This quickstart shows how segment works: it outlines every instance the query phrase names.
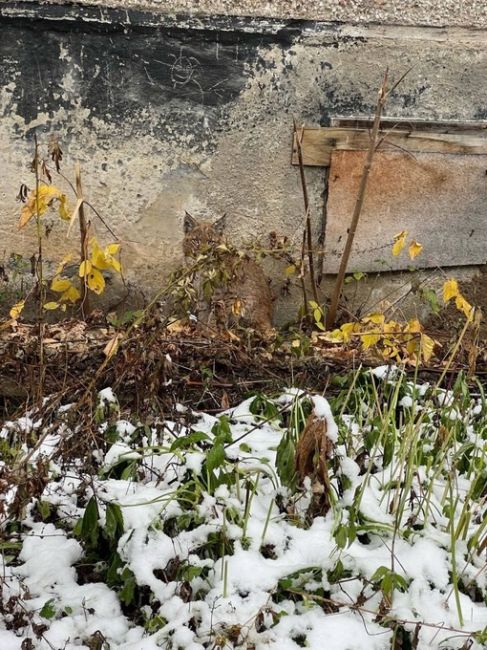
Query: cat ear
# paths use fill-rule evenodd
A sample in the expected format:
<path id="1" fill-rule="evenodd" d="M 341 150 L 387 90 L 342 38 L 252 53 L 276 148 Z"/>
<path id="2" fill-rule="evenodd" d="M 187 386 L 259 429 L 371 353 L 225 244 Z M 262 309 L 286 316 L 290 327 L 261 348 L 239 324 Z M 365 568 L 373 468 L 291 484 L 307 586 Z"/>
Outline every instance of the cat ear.
<path id="1" fill-rule="evenodd" d="M 223 215 L 223 216 L 216 221 L 213 225 L 214 230 L 219 234 L 222 235 L 224 230 L 226 226 L 226 214 Z"/>
<path id="2" fill-rule="evenodd" d="M 186 211 L 185 210 L 184 225 L 184 233 L 187 234 L 191 232 L 197 225 L 197 221 Z"/>

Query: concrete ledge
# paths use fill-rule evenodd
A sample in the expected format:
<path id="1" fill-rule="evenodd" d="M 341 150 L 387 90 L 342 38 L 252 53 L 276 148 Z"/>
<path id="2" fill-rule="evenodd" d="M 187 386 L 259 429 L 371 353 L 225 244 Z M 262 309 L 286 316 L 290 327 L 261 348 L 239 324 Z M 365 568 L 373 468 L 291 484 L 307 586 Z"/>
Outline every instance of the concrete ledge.
<path id="1" fill-rule="evenodd" d="M 446 26 L 465 27 L 476 29 L 487 28 L 487 5 L 484 0 L 417 0 L 413 3 L 402 0 L 314 0 L 126 0 L 78 0 L 77 5 L 81 7 L 110 7 L 122 10 L 146 10 L 166 14 L 175 14 L 245 16 L 264 17 L 282 19 L 297 19 L 340 22 L 351 24 L 364 24 L 371 23 L 397 25 L 431 26 L 440 27 Z M 66 0 L 44 0 L 44 4 L 64 4 L 68 6 L 73 3 Z M 15 4 L 26 5 L 37 0 L 25 0 Z"/>

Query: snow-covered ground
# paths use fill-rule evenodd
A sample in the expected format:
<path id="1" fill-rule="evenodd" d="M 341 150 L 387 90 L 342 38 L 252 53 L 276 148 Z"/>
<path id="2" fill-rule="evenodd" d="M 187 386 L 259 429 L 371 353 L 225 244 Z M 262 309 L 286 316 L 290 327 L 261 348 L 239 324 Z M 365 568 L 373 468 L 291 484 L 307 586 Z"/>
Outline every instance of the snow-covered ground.
<path id="1" fill-rule="evenodd" d="M 1 576 L 0 650 L 56 649 L 197 650 L 209 648 L 365 650 L 483 648 L 487 642 L 485 555 L 487 475 L 487 415 L 482 397 L 441 392 L 378 371 L 360 379 L 342 401 L 307 395 L 292 389 L 275 398 L 251 398 L 218 417 L 180 410 L 180 417 L 146 426 L 118 418 L 116 399 L 109 389 L 101 394 L 106 419 L 96 425 L 106 438 L 105 448 L 92 450 L 97 473 L 89 476 L 82 458 L 63 465 L 55 455 L 60 439 L 72 434 L 63 419 L 71 407 L 63 408 L 58 421 L 29 461 L 50 458 L 49 481 L 40 497 L 30 500 L 17 523 L 7 516 L 16 493 L 14 486 L 3 495 L 3 568 Z M 310 518 L 309 508 L 316 490 L 316 480 L 307 479 L 301 487 L 293 481 L 285 461 L 310 409 L 324 421 L 333 452 L 329 461 L 330 509 Z M 41 434 L 40 422 L 31 415 L 2 425 L 0 440 L 12 442 L 19 433 Z M 379 384 L 388 389 L 387 396 L 368 403 L 365 399 Z"/>

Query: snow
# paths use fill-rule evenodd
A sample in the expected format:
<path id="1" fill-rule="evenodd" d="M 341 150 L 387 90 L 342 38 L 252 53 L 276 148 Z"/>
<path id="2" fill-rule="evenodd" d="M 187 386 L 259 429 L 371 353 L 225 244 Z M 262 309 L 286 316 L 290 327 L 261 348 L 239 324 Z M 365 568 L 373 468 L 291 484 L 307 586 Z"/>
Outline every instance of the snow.
<path id="1" fill-rule="evenodd" d="M 307 480 L 302 491 L 294 492 L 279 480 L 278 447 L 286 430 L 280 417 L 270 419 L 251 412 L 253 397 L 224 413 L 234 441 L 225 445 L 223 462 L 211 473 L 207 465 L 208 454 L 218 443 L 215 432 L 219 419 L 206 413 L 193 413 L 192 424 L 179 431 L 173 422 L 163 423 L 171 441 L 158 443 L 155 429 L 136 439 L 138 423 L 120 419 L 114 427 L 118 437 L 100 458 L 100 470 L 87 481 L 81 466 L 71 466 L 68 473 L 53 464 L 50 479 L 41 497 L 59 517 L 52 524 L 40 521 L 33 501 L 24 516 L 18 562 L 10 563 L 5 552 L 3 574 L 3 599 L 21 601 L 25 621 L 13 630 L 11 614 L 0 614 L 0 650 L 21 650 L 22 640 L 29 637 L 40 650 L 87 648 L 96 633 L 101 633 L 113 650 L 201 650 L 220 647 L 289 650 L 304 647 L 331 650 L 390 650 L 393 631 L 378 614 L 385 601 L 377 571 L 385 571 L 401 580 L 387 608 L 387 618 L 403 621 L 404 628 L 412 634 L 418 622 L 418 648 L 438 650 L 467 647 L 480 650 L 483 644 L 468 635 L 487 627 L 486 579 L 483 555 L 467 545 L 484 518 L 485 505 L 481 497 L 475 502 L 469 497 L 475 475 L 455 475 L 454 526 L 456 530 L 468 499 L 469 514 L 464 534 L 455 539 L 456 571 L 464 581 L 480 590 L 484 599 L 473 599 L 473 590 L 458 592 L 459 611 L 452 575 L 452 535 L 446 508 L 449 496 L 448 468 L 420 465 L 411 479 L 403 512 L 396 507 L 406 475 L 395 473 L 395 464 L 382 468 L 382 459 L 371 459 L 368 472 L 347 452 L 330 399 L 290 388 L 272 401 L 279 411 L 292 409 L 299 400 L 310 399 L 315 416 L 326 420 L 328 436 L 335 446 L 336 465 L 330 467 L 334 498 L 330 509 L 308 521 L 303 517 L 312 496 L 312 481 Z M 135 623 L 121 601 L 122 585 L 83 576 L 90 557 L 74 526 L 83 516 L 88 500 L 94 496 L 98 506 L 100 531 L 107 530 L 109 505 L 119 507 L 124 527 L 114 545 L 120 561 L 120 581 L 127 570 L 137 591 L 139 615 Z M 406 409 L 421 407 L 421 439 L 427 450 L 434 447 L 433 403 L 440 401 L 465 424 L 465 437 L 480 454 L 486 442 L 478 401 L 467 411 L 461 409 L 453 394 L 439 393 L 406 382 L 399 404 Z M 344 413 L 340 428 L 362 450 L 364 432 L 354 414 Z M 67 426 L 61 421 L 43 440 L 42 453 L 50 458 Z M 204 432 L 209 438 L 171 452 L 172 434 L 186 436 L 192 432 Z M 3 424 L 2 433 L 31 430 L 38 424 L 31 416 Z M 117 470 L 129 461 L 138 469 L 132 478 L 121 478 Z M 108 387 L 100 393 L 100 401 L 118 405 L 116 395 Z M 374 380 L 391 382 L 391 370 L 374 369 Z M 355 533 L 339 544 L 337 533 L 355 526 Z M 37 639 L 34 629 L 42 623 L 46 628 Z M 340 568 L 344 576 L 332 577 Z"/>

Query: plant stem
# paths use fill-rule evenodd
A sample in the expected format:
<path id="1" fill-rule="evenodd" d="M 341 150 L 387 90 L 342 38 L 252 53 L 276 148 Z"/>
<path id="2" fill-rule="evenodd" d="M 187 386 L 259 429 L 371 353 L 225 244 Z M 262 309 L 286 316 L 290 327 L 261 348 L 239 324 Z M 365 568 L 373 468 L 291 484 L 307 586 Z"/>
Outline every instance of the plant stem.
<path id="1" fill-rule="evenodd" d="M 387 97 L 387 87 L 388 71 L 386 70 L 382 84 L 379 91 L 374 120 L 369 146 L 363 169 L 356 201 L 348 234 L 346 244 L 344 249 L 329 308 L 327 312 L 326 325 L 327 329 L 332 329 L 335 324 L 338 305 L 341 295 L 349 259 L 359 219 L 362 209 L 369 175 L 372 164 L 373 158 L 376 148 L 381 116 Z"/>
<path id="2" fill-rule="evenodd" d="M 80 251 L 81 263 L 86 262 L 88 258 L 88 227 L 84 211 L 84 204 L 82 201 L 79 208 L 80 245 Z M 81 312 L 83 320 L 86 314 L 88 314 L 90 310 L 88 289 L 87 284 L 87 277 L 85 274 L 82 278 L 81 289 Z M 76 165 L 75 173 L 76 181 L 76 192 L 78 200 L 83 201 L 82 193 L 81 174 L 79 162 Z"/>
<path id="3" fill-rule="evenodd" d="M 304 132 L 304 128 L 301 129 L 301 132 L 298 136 L 296 121 L 293 120 L 294 135 L 297 150 L 300 175 L 306 219 L 305 228 L 303 232 L 303 237 L 301 257 L 301 263 L 303 266 L 306 249 L 307 249 L 310 279 L 314 301 L 319 304 L 319 300 L 317 292 L 317 287 L 315 278 L 314 265 L 312 236 L 309 203 L 309 198 L 306 181 L 304 167 L 302 151 L 302 139 Z M 305 314 L 308 310 L 307 300 L 305 306 Z M 304 298 L 306 301 L 306 293 L 304 289 Z"/>
<path id="4" fill-rule="evenodd" d="M 44 306 L 44 296 L 43 257 L 43 247 L 42 226 L 40 216 L 39 191 L 40 187 L 39 164 L 39 152 L 37 134 L 34 132 L 34 159 L 33 164 L 35 176 L 35 187 L 36 199 L 35 203 L 36 217 L 36 228 L 38 248 L 37 260 L 35 265 L 38 290 L 38 325 L 39 363 L 38 398 L 42 401 L 45 375 L 44 352 Z"/>

